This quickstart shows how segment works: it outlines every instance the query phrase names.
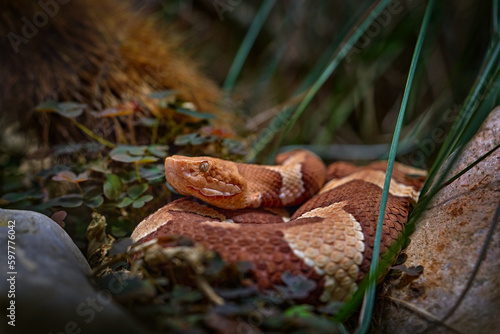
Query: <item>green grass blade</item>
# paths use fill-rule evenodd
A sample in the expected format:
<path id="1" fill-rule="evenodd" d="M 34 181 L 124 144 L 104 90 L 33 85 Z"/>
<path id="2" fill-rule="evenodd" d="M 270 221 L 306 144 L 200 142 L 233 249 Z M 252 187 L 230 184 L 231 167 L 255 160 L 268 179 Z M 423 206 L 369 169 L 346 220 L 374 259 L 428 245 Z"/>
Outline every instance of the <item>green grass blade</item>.
<path id="1" fill-rule="evenodd" d="M 339 323 L 339 329 L 341 334 L 349 334 L 349 332 L 342 323 Z"/>
<path id="2" fill-rule="evenodd" d="M 494 101 L 496 96 L 488 93 L 489 92 L 498 90 L 498 87 L 492 84 L 498 76 L 500 57 L 500 39 L 498 35 L 493 40 L 492 45 L 485 58 L 485 65 L 479 75 L 455 121 L 429 172 L 428 178 L 421 192 L 423 196 L 428 192 L 433 179 L 436 177 L 437 172 L 451 153 L 470 139 L 476 131 L 482 121 L 492 108 L 485 106 L 480 114 L 477 113 L 478 107 L 483 100 L 485 94 L 490 96 L 489 101 Z M 474 127 L 466 127 L 472 122 L 474 123 Z"/>
<path id="3" fill-rule="evenodd" d="M 462 149 L 466 143 L 465 141 L 450 156 L 447 161 L 437 166 L 433 173 L 432 178 L 429 176 L 425 184 L 429 190 L 425 193 L 421 193 L 421 197 L 419 202 L 415 208 L 413 216 L 418 217 L 419 213 L 424 210 L 430 201 L 443 186 L 450 170 L 459 157 Z M 500 93 L 500 69 L 497 69 L 497 71 L 493 81 L 488 86 L 480 101 L 475 107 L 476 113 L 484 117 L 492 110 L 491 101 L 496 101 Z M 439 175 L 437 181 L 435 179 L 439 170 L 442 170 Z M 477 129 L 472 129 L 468 132 L 475 133 Z M 481 156 L 478 160 L 482 160 Z"/>
<path id="4" fill-rule="evenodd" d="M 445 158 L 449 153 L 457 147 L 460 141 L 463 141 L 462 136 L 466 127 L 464 126 L 471 118 L 473 114 L 472 112 L 465 112 L 465 111 L 474 109 L 473 104 L 478 102 L 480 100 L 479 96 L 484 92 L 484 89 L 487 85 L 488 79 L 498 63 L 500 52 L 500 44 L 498 38 L 491 53 L 491 55 L 487 63 L 483 73 L 486 75 L 481 75 L 478 79 L 473 91 L 473 94 L 466 100 L 464 111 L 459 117 L 459 122 L 457 127 L 450 135 L 451 144 L 445 149 L 444 154 Z"/>
<path id="5" fill-rule="evenodd" d="M 458 177 L 485 158 L 489 154 L 497 148 L 497 146 L 484 155 L 480 157 L 473 163 L 446 181 L 445 181 L 452 167 L 460 156 L 461 151 L 466 143 L 464 141 L 447 159 L 447 160 L 436 166 L 433 172 L 433 176 L 428 177 L 424 186 L 427 186 L 428 190 L 426 193 L 421 192 L 421 195 L 419 201 L 413 211 L 409 223 L 414 223 L 429 204 L 431 200 L 443 187 L 452 182 Z M 474 110 L 470 111 L 471 113 L 474 111 L 484 117 L 492 110 L 492 105 L 498 103 L 498 99 L 500 95 L 500 69 L 497 68 L 497 71 L 493 79 L 485 90 L 478 103 L 474 106 Z M 475 87 L 472 87 L 469 96 L 474 93 Z M 476 129 L 473 129 L 468 132 L 476 133 Z"/>
<path id="6" fill-rule="evenodd" d="M 448 158 L 443 164 L 438 166 L 440 172 L 437 181 L 427 178 L 430 185 L 428 193 L 422 196 L 413 211 L 404 233 L 405 238 L 409 235 L 409 226 L 414 226 L 419 217 L 427 207 L 434 196 L 447 185 L 453 182 L 472 168 L 482 161 L 500 147 L 497 145 L 457 173 L 446 181 L 445 180 L 448 176 L 450 171 L 460 157 L 463 148 L 467 142 L 459 142 L 457 149 Z M 473 107 L 471 119 L 485 117 L 498 101 L 500 90 L 500 69 L 497 68 L 493 79 L 484 91 L 479 101 Z M 483 246 L 476 262 L 474 270 L 461 294 L 459 298 L 453 307 L 441 320 L 443 322 L 452 315 L 454 311 L 458 308 L 464 297 L 467 293 L 483 260 L 490 242 L 492 234 L 498 223 L 498 217 L 500 213 L 500 205 L 499 205 Z M 475 122 L 473 121 L 466 124 L 465 129 L 473 127 Z M 475 90 L 474 86 L 468 95 L 471 96 Z M 475 128 L 467 132 L 476 133 Z"/>
<path id="7" fill-rule="evenodd" d="M 500 10 L 499 5 L 500 0 L 493 0 L 492 3 L 492 16 L 493 34 L 495 35 L 499 33 L 499 27 L 498 18 L 500 14 Z"/>
<path id="8" fill-rule="evenodd" d="M 239 75 L 247 57 L 260 31 L 268 16 L 276 1 L 277 0 L 264 0 L 261 6 L 236 55 L 231 66 L 225 81 L 223 85 L 223 89 L 229 91 L 234 87 L 236 80 Z"/>
<path id="9" fill-rule="evenodd" d="M 356 99 L 356 97 L 365 96 L 370 89 L 374 86 L 376 81 L 384 74 L 393 63 L 394 59 L 399 55 L 403 48 L 394 52 L 388 56 L 384 59 L 378 61 L 376 65 L 369 67 L 366 72 L 366 79 L 360 82 L 347 93 L 343 99 L 339 101 L 335 109 L 335 113 L 331 114 L 328 124 L 328 131 L 332 136 L 345 122 L 351 114 L 356 105 L 360 103 L 360 99 Z"/>
<path id="10" fill-rule="evenodd" d="M 369 7 L 368 3 L 362 3 L 358 5 L 361 6 L 356 12 L 348 21 L 338 33 L 338 37 L 333 40 L 322 55 L 315 64 L 297 90 L 296 95 L 301 93 L 305 91 L 314 84 L 314 83 L 321 74 L 328 64 L 330 60 L 335 53 L 338 49 L 342 42 L 352 29 L 352 27 L 356 27 L 360 18 L 363 18 L 366 11 L 369 11 Z"/>
<path id="11" fill-rule="evenodd" d="M 372 262 L 370 266 L 369 277 L 369 282 L 361 312 L 360 324 L 355 333 L 366 333 L 368 329 L 373 309 L 375 298 L 375 287 L 377 276 L 382 228 L 385 212 L 393 166 L 397 150 L 397 146 L 409 97 L 414 76 L 429 22 L 434 5 L 434 0 L 430 0 L 427 6 L 423 21 L 412 59 L 401 106 L 397 121 L 389 155 L 388 163 L 378 218 L 374 245 Z"/>
<path id="12" fill-rule="evenodd" d="M 278 147 L 283 139 L 296 121 L 309 104 L 318 91 L 344 58 L 347 56 L 357 41 L 365 32 L 372 23 L 392 0 L 382 0 L 376 4 L 360 25 L 349 37 L 344 45 L 342 46 L 337 54 L 307 92 L 304 98 L 294 112 L 292 108 L 286 108 L 276 115 L 269 125 L 255 142 L 250 152 L 246 157 L 246 161 L 253 161 L 263 148 L 267 146 L 274 136 L 285 123 L 286 127 L 277 144 Z"/>
<path id="13" fill-rule="evenodd" d="M 252 95 L 256 98 L 261 97 L 271 82 L 271 79 L 276 72 L 284 57 L 289 50 L 289 36 L 293 33 L 296 28 L 294 19 L 299 11 L 303 10 L 299 1 L 295 0 L 290 3 L 287 9 L 287 13 L 283 19 L 278 31 L 276 34 L 277 38 L 276 40 L 272 42 L 273 50 L 271 57 L 266 57 L 266 64 L 260 74 L 256 82 L 258 83 L 256 90 Z"/>
<path id="14" fill-rule="evenodd" d="M 372 23 L 391 1 L 389 0 L 382 0 L 376 5 L 368 16 L 349 38 L 346 43 L 342 46 L 339 52 L 328 65 L 321 75 L 307 92 L 305 97 L 294 112 L 277 142 L 277 146 L 279 146 L 303 112 L 305 110 L 316 94 L 340 63 L 349 53 L 356 42 L 365 32 Z"/>
<path id="15" fill-rule="evenodd" d="M 247 161 L 254 161 L 256 157 L 275 135 L 286 123 L 293 111 L 293 106 L 299 103 L 291 103 L 305 95 L 306 90 L 313 85 L 337 50 L 345 38 L 353 28 L 357 26 L 360 17 L 363 18 L 369 8 L 368 3 L 363 3 L 357 8 L 356 12 L 348 21 L 338 33 L 338 37 L 331 43 L 328 46 L 319 59 L 307 74 L 300 86 L 289 100 L 290 103 L 286 102 L 289 106 L 281 109 L 282 115 L 278 114 L 267 129 L 263 131 L 259 138 L 254 144 L 251 152 L 247 157 Z M 269 83 L 269 78 L 276 68 L 286 48 L 282 48 L 278 53 L 273 61 L 266 67 L 265 74 L 259 81 Z M 293 12 L 291 10 L 284 22 L 293 18 Z M 270 154 L 266 162 L 271 164 L 273 159 L 273 154 Z M 255 95 L 260 97 L 260 94 Z"/>
<path id="16" fill-rule="evenodd" d="M 465 125 L 464 129 L 460 132 L 460 138 L 458 139 L 457 146 L 461 146 L 466 144 L 474 135 L 493 108 L 497 105 L 498 99 L 498 93 L 500 93 L 500 87 L 493 83 L 498 82 L 498 78 L 500 75 L 500 69 L 498 66 L 495 73 L 489 73 L 493 75 L 493 80 L 488 83 L 486 90 L 486 94 L 481 97 L 480 104 L 475 108 L 473 113 Z M 496 94 L 493 92 L 497 92 Z"/>
<path id="17" fill-rule="evenodd" d="M 438 192 L 443 189 L 447 186 L 452 183 L 457 179 L 475 166 L 486 158 L 495 151 L 500 148 L 500 143 L 493 148 L 473 162 L 449 179 L 444 183 L 436 187 L 436 191 Z"/>
<path id="18" fill-rule="evenodd" d="M 249 162 L 254 162 L 257 156 L 268 144 L 272 139 L 277 132 L 285 125 L 293 111 L 293 107 L 285 106 L 271 121 L 270 123 L 260 135 L 254 143 L 249 153 L 246 155 L 245 160 Z"/>

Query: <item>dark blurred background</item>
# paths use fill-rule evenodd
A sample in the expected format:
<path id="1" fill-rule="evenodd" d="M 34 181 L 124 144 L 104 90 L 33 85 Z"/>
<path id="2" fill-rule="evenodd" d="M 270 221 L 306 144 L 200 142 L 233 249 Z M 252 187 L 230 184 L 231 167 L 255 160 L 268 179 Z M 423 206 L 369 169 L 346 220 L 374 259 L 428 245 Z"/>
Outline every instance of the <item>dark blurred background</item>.
<path id="1" fill-rule="evenodd" d="M 373 144 L 390 142 L 399 110 L 412 56 L 427 2 L 423 1 L 393 1 L 356 44 L 353 49 L 321 89 L 292 132 L 287 138 L 286 144 Z M 322 70 L 353 27 L 357 27 L 371 5 L 371 1 L 353 1 L 292 0 L 277 1 L 258 36 L 234 88 L 235 109 L 244 117 L 256 122 L 249 124 L 251 130 L 260 130 L 273 114 L 265 111 L 291 100 L 293 96 L 309 87 L 315 74 Z M 402 135 L 408 151 L 417 150 L 431 137 L 434 154 L 475 80 L 492 36 L 492 1 L 460 1 L 438 1 L 434 9 L 414 83 Z M 206 73 L 222 85 L 237 51 L 260 7 L 262 1 L 223 1 L 202 0 L 157 2 L 158 15 L 176 23 L 182 32 L 187 46 L 202 59 Z M 415 162 L 423 166 L 428 165 L 433 153 Z"/>

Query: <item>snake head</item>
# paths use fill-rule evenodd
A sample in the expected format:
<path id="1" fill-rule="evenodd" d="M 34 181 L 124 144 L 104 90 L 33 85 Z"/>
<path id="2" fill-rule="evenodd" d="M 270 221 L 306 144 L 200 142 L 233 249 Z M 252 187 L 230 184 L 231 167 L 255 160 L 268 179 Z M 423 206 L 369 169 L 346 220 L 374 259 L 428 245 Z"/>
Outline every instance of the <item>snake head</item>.
<path id="1" fill-rule="evenodd" d="M 167 182 L 181 194 L 194 196 L 208 203 L 222 208 L 233 209 L 241 208 L 245 207 L 245 196 L 246 182 L 244 178 L 239 174 L 237 165 L 233 162 L 209 157 L 189 157 L 174 155 L 165 159 L 165 173 Z"/>

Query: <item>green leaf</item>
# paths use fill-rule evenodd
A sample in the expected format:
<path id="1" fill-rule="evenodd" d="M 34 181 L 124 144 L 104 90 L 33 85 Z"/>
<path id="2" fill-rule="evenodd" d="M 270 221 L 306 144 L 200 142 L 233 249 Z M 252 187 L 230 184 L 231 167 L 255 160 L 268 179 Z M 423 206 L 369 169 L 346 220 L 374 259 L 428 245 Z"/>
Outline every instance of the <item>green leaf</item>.
<path id="1" fill-rule="evenodd" d="M 199 135 L 195 133 L 191 133 L 189 134 L 176 136 L 174 144 L 180 146 L 189 144 L 192 140 L 198 136 Z"/>
<path id="2" fill-rule="evenodd" d="M 59 108 L 55 111 L 62 116 L 69 118 L 75 118 L 81 115 L 86 107 L 86 105 L 84 104 L 69 102 L 62 102 L 64 103 L 59 103 Z"/>
<path id="3" fill-rule="evenodd" d="M 53 146 L 55 155 L 62 155 L 74 153 L 80 153 L 83 151 L 93 153 L 97 153 L 101 151 L 103 147 L 103 145 L 99 143 L 95 142 L 85 142 L 83 143 L 66 143 Z"/>
<path id="4" fill-rule="evenodd" d="M 175 194 L 179 194 L 175 188 L 167 182 L 165 182 L 166 185 L 168 190 L 173 193 Z"/>
<path id="5" fill-rule="evenodd" d="M 148 189 L 148 185 L 146 184 L 139 184 L 131 187 L 127 190 L 127 194 L 134 200 L 136 199 Z"/>
<path id="6" fill-rule="evenodd" d="M 119 154 L 123 154 L 137 156 L 141 156 L 145 154 L 146 152 L 147 146 L 143 146 L 125 145 L 120 145 L 116 147 L 110 152 L 110 156 L 112 157 L 115 155 Z"/>
<path id="7" fill-rule="evenodd" d="M 13 203 L 18 202 L 23 200 L 38 199 L 43 198 L 43 193 L 31 189 L 23 192 L 16 192 L 8 193 L 2 196 L 2 199 L 11 203 Z"/>
<path id="8" fill-rule="evenodd" d="M 132 163 L 130 162 L 141 163 L 145 163 L 154 162 L 158 160 L 158 158 L 153 156 L 142 156 L 144 157 L 138 156 L 132 156 L 124 154 L 118 154 L 111 157 L 112 159 L 113 160 L 121 162 L 125 162 Z"/>
<path id="9" fill-rule="evenodd" d="M 116 154 L 111 156 L 111 159 L 115 161 L 124 162 L 129 162 L 127 163 L 133 162 L 137 162 L 141 160 L 141 157 L 133 156 L 126 154 Z"/>
<path id="10" fill-rule="evenodd" d="M 131 146 L 127 145 L 120 145 L 111 150 L 109 154 L 111 157 L 117 154 L 128 154 L 128 148 Z"/>
<path id="11" fill-rule="evenodd" d="M 162 91 L 153 92 L 149 94 L 148 93 L 148 97 L 155 99 L 159 99 L 160 100 L 164 99 L 168 97 L 175 96 L 179 92 L 175 90 L 164 90 Z"/>
<path id="12" fill-rule="evenodd" d="M 140 163 L 146 163 L 155 162 L 159 160 L 157 157 L 151 156 L 146 156 L 142 157 L 137 161 L 135 162 Z"/>
<path id="13" fill-rule="evenodd" d="M 91 208 L 95 208 L 101 206 L 104 202 L 104 198 L 102 195 L 99 195 L 89 198 L 84 197 L 84 201 L 85 205 Z"/>
<path id="14" fill-rule="evenodd" d="M 284 313 L 285 316 L 290 317 L 300 317 L 304 318 L 306 317 L 310 317 L 314 315 L 312 312 L 314 308 L 310 305 L 303 304 L 301 305 L 295 305 L 287 309 Z"/>
<path id="15" fill-rule="evenodd" d="M 140 208 L 144 206 L 145 204 L 153 199 L 153 196 L 148 194 L 149 195 L 145 195 L 135 200 L 132 206 L 135 208 Z"/>
<path id="16" fill-rule="evenodd" d="M 153 162 L 159 159 L 153 156 L 145 155 L 149 147 L 147 146 L 140 146 L 122 145 L 117 147 L 110 152 L 111 159 L 115 161 L 123 162 L 127 162 L 144 163 Z M 165 146 L 158 145 L 156 146 L 150 146 L 152 150 L 161 155 L 161 157 L 165 156 L 165 153 L 159 153 L 164 149 L 169 149 Z"/>
<path id="17" fill-rule="evenodd" d="M 131 155 L 140 156 L 144 155 L 146 152 L 147 147 L 145 146 L 128 146 L 127 148 L 127 152 Z"/>
<path id="18" fill-rule="evenodd" d="M 82 104 L 73 102 L 63 102 L 59 103 L 55 101 L 46 101 L 46 102 L 39 104 L 36 108 L 37 111 L 48 112 L 55 112 L 62 116 L 69 118 L 75 118 L 81 115 L 86 107 L 86 104 Z"/>
<path id="19" fill-rule="evenodd" d="M 62 171 L 71 169 L 66 165 L 55 165 L 51 167 L 43 170 L 38 173 L 38 176 L 42 178 L 46 178 L 52 175 L 54 175 Z"/>
<path id="20" fill-rule="evenodd" d="M 174 301 L 178 303 L 183 302 L 195 303 L 203 298 L 203 294 L 198 290 L 195 290 L 189 287 L 179 286 L 181 285 L 175 285 L 173 291 L 172 289 L 171 297 Z"/>
<path id="21" fill-rule="evenodd" d="M 190 109 L 179 107 L 173 107 L 173 108 L 177 113 L 201 119 L 206 119 L 204 120 L 211 119 L 213 119 L 217 117 L 215 115 L 203 112 L 198 112 Z"/>
<path id="22" fill-rule="evenodd" d="M 58 175 L 53 176 L 52 180 L 56 181 L 60 181 L 73 182 L 77 178 L 76 174 L 71 171 L 63 171 L 57 174 Z"/>
<path id="23" fill-rule="evenodd" d="M 124 170 L 119 171 L 117 174 L 120 178 L 124 184 L 132 183 L 133 182 L 137 181 L 137 174 L 135 170 L 130 170 L 128 171 Z"/>
<path id="24" fill-rule="evenodd" d="M 115 199 L 119 197 L 119 196 L 123 191 L 123 184 L 121 180 L 117 175 L 111 174 L 107 174 L 106 176 L 106 180 L 103 186 L 104 195 L 109 199 Z"/>
<path id="25" fill-rule="evenodd" d="M 78 207 L 83 203 L 83 196 L 80 194 L 71 194 L 69 195 L 65 195 L 51 200 L 51 204 L 54 206 L 58 206 L 71 208 Z"/>
<path id="26" fill-rule="evenodd" d="M 153 177 L 147 178 L 148 182 L 150 185 L 160 183 L 165 181 L 165 178 L 163 174 L 156 177 Z"/>
<path id="27" fill-rule="evenodd" d="M 145 298 L 151 297 L 156 295 L 156 287 L 148 280 L 143 280 L 138 276 L 129 276 L 123 271 L 113 271 L 98 280 L 99 287 L 103 289 L 109 289 L 110 286 L 115 287 L 112 292 L 114 297 L 121 301 L 128 301 L 132 302 L 137 299 L 137 296 L 141 296 Z M 113 253 L 113 249 L 118 243 L 122 243 L 128 239 L 122 239 L 112 244 L 113 248 L 107 252 L 110 254 L 116 254 L 125 253 L 127 245 L 120 247 L 124 250 L 118 253 Z M 120 229 L 115 227 L 115 231 L 119 231 Z"/>
<path id="28" fill-rule="evenodd" d="M 162 165 L 155 164 L 153 165 L 146 166 L 139 168 L 139 172 L 140 176 L 144 178 L 150 183 L 160 182 L 164 180 L 165 172 L 163 163 Z"/>
<path id="29" fill-rule="evenodd" d="M 158 158 L 163 158 L 167 156 L 167 152 L 169 147 L 165 145 L 151 145 L 147 147 L 148 151 L 155 156 L 160 157 Z"/>
<path id="30" fill-rule="evenodd" d="M 159 123 L 158 119 L 154 118 L 142 118 L 138 120 L 137 124 L 144 125 L 142 126 L 149 127 L 154 127 L 159 125 Z"/>
<path id="31" fill-rule="evenodd" d="M 191 133 L 184 135 L 180 135 L 175 138 L 174 144 L 180 146 L 186 145 L 189 144 L 194 145 L 194 146 L 206 143 L 210 143 L 216 141 L 218 137 L 212 136 L 200 136 L 199 134 L 195 133 Z"/>
<path id="32" fill-rule="evenodd" d="M 306 298 L 316 287 L 316 282 L 308 279 L 308 278 L 302 275 L 295 275 L 288 271 L 285 271 L 281 276 L 285 286 L 276 286 L 276 288 L 282 292 L 286 296 L 291 299 L 299 299 Z"/>
<path id="33" fill-rule="evenodd" d="M 56 112 L 56 111 L 58 108 L 58 102 L 57 102 L 53 100 L 48 100 L 36 106 L 36 111 L 40 111 L 44 112 L 48 111 L 49 112 Z"/>
<path id="34" fill-rule="evenodd" d="M 88 164 L 87 167 L 89 170 L 105 174 L 110 172 L 109 171 L 107 168 L 107 165 L 105 161 L 103 160 L 96 160 L 98 161 L 93 161 Z"/>
<path id="35" fill-rule="evenodd" d="M 133 201 L 132 199 L 128 197 L 124 197 L 117 205 L 117 207 L 121 208 L 130 205 L 130 204 L 134 202 Z"/>
<path id="36" fill-rule="evenodd" d="M 73 173 L 74 172 L 68 171 L 64 171 L 60 172 L 52 178 L 55 181 L 64 181 L 73 183 L 77 183 L 82 182 L 88 180 L 88 172 L 84 172 L 79 174 L 78 176 Z"/>
<path id="37" fill-rule="evenodd" d="M 112 235 L 118 238 L 125 237 L 129 232 L 125 229 L 116 226 L 112 226 L 111 231 Z"/>

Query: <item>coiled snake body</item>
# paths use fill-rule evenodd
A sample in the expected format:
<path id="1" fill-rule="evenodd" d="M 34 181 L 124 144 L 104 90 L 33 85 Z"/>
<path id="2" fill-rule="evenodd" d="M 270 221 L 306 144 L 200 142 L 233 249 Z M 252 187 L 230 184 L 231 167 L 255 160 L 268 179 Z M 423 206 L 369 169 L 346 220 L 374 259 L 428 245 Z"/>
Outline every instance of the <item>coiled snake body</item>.
<path id="1" fill-rule="evenodd" d="M 334 163 L 327 168 L 317 156 L 308 151 L 297 150 L 279 155 L 277 159 L 278 166 L 266 166 L 242 164 L 206 157 L 191 158 L 178 156 L 167 157 L 165 164 L 167 181 L 181 194 L 195 196 L 208 204 L 186 198 L 169 203 L 148 217 L 137 226 L 132 235 L 133 240 L 142 242 L 165 235 L 184 235 L 210 249 L 218 251 L 225 260 L 230 262 L 251 261 L 257 284 L 262 288 L 269 288 L 274 284 L 282 284 L 282 274 L 286 271 L 296 274 L 301 274 L 317 282 L 315 293 L 320 302 L 348 300 L 356 290 L 359 282 L 368 271 L 372 255 L 375 231 L 385 174 L 386 162 L 376 162 L 360 168 L 344 162 Z M 394 166 L 382 233 L 381 255 L 401 235 L 412 203 L 416 201 L 425 177 L 424 171 L 397 163 Z M 273 208 L 302 204 L 289 219 L 283 219 Z"/>

